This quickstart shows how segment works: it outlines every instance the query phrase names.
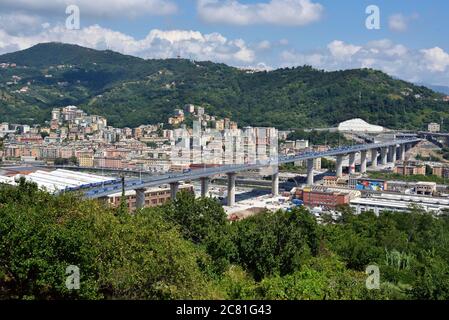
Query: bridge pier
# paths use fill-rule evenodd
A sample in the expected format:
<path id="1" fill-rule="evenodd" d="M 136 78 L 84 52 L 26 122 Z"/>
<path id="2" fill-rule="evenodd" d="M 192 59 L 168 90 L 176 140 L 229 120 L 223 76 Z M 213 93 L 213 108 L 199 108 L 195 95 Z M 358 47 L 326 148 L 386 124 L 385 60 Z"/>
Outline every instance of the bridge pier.
<path id="1" fill-rule="evenodd" d="M 372 149 L 371 152 L 371 167 L 373 168 L 377 168 L 378 164 L 378 153 L 377 149 Z"/>
<path id="2" fill-rule="evenodd" d="M 388 153 L 388 149 L 387 147 L 383 147 L 382 149 L 381 147 L 381 164 L 385 166 L 385 164 L 386 166 L 388 162 L 387 159 Z"/>
<path id="3" fill-rule="evenodd" d="M 389 146 L 391 147 L 387 147 L 388 152 L 387 155 L 387 161 L 388 163 L 392 163 L 393 162 L 392 155 L 393 151 L 391 150 L 393 150 L 393 146 Z"/>
<path id="4" fill-rule="evenodd" d="M 343 155 L 339 155 L 337 156 L 336 169 L 336 175 L 339 179 L 340 178 L 343 176 Z"/>
<path id="5" fill-rule="evenodd" d="M 349 174 L 354 174 L 356 170 L 355 171 L 356 161 L 356 153 L 353 153 L 349 154 L 349 171 L 348 169 Z"/>
<path id="6" fill-rule="evenodd" d="M 274 172 L 272 176 L 272 195 L 274 196 L 278 196 L 279 194 L 279 172 Z"/>
<path id="7" fill-rule="evenodd" d="M 137 189 L 135 190 L 136 194 L 136 209 L 140 209 L 144 208 L 145 204 L 145 193 L 146 189 Z"/>
<path id="8" fill-rule="evenodd" d="M 390 159 L 393 164 L 395 164 L 397 160 L 397 145 L 394 145 L 391 150 L 391 159 Z"/>
<path id="9" fill-rule="evenodd" d="M 307 162 L 307 185 L 313 185 L 314 183 L 314 160 L 312 159 L 308 159 Z"/>
<path id="10" fill-rule="evenodd" d="M 210 181 L 209 177 L 204 177 L 202 178 L 201 179 L 201 197 L 204 198 L 208 196 L 209 192 L 209 187 Z"/>
<path id="11" fill-rule="evenodd" d="M 367 152 L 366 150 L 361 152 L 361 165 L 360 170 L 362 174 L 366 173 L 367 171 Z"/>
<path id="12" fill-rule="evenodd" d="M 174 183 L 170 183 L 170 187 L 171 201 L 175 201 L 176 199 L 177 194 L 179 189 L 179 184 L 180 186 L 179 182 L 172 182 Z"/>
<path id="13" fill-rule="evenodd" d="M 399 160 L 401 161 L 405 161 L 405 145 L 403 144 L 400 145 L 400 149 Z"/>
<path id="14" fill-rule="evenodd" d="M 236 177 L 236 173 L 227 173 L 228 179 L 228 187 L 227 202 L 227 206 L 231 207 L 235 205 L 235 195 Z"/>

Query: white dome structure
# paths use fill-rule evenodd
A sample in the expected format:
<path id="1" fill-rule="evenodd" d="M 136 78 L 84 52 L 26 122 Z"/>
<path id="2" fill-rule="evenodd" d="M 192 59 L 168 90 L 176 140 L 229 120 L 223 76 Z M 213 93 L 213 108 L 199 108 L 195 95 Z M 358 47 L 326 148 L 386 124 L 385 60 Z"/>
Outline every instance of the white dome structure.
<path id="1" fill-rule="evenodd" d="M 353 119 L 340 123 L 338 127 L 338 131 L 343 132 L 353 132 L 374 133 L 381 133 L 385 131 L 383 127 L 375 125 L 372 125 L 361 119 L 357 118 L 358 119 Z"/>

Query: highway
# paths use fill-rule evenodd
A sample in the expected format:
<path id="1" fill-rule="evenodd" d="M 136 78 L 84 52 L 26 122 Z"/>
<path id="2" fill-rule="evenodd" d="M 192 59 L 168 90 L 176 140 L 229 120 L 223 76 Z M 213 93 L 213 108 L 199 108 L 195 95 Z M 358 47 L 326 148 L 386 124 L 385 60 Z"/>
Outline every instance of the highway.
<path id="1" fill-rule="evenodd" d="M 182 181 L 190 181 L 213 176 L 231 173 L 237 173 L 249 170 L 256 170 L 264 167 L 273 166 L 277 166 L 281 164 L 299 161 L 304 161 L 317 158 L 326 157 L 332 157 L 365 151 L 397 145 L 415 143 L 421 141 L 420 139 L 404 139 L 381 143 L 365 144 L 341 147 L 322 152 L 306 152 L 291 156 L 281 156 L 277 159 L 271 159 L 264 161 L 258 161 L 253 164 L 225 165 L 218 167 L 199 169 L 181 173 L 170 173 L 148 177 L 140 179 L 136 179 L 125 181 L 125 191 L 149 188 L 172 183 L 176 183 Z M 118 193 L 122 191 L 122 186 L 120 182 L 106 186 L 98 186 L 90 188 L 75 189 L 77 188 L 68 189 L 65 191 L 79 191 L 83 192 L 84 196 L 88 198 L 101 198 L 113 194 Z"/>

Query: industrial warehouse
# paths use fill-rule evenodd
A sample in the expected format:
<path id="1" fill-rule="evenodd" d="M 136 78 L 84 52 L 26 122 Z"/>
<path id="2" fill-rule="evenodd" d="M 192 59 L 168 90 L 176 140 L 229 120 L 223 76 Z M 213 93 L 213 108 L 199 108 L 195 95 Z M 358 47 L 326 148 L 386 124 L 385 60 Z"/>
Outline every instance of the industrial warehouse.
<path id="1" fill-rule="evenodd" d="M 337 179 L 326 176 L 323 180 L 325 185 L 295 187 L 284 192 L 281 197 L 275 198 L 263 194 L 246 201 L 242 201 L 233 207 L 224 207 L 230 218 L 250 216 L 264 211 L 289 210 L 295 206 L 302 205 L 321 213 L 332 213 L 340 206 L 349 205 L 358 214 L 368 211 L 372 211 L 377 215 L 386 210 L 390 211 L 405 212 L 413 206 L 419 207 L 426 211 L 437 215 L 449 210 L 449 200 L 445 198 L 437 198 L 431 195 L 436 192 L 436 184 L 420 182 L 408 186 L 408 190 L 414 190 L 414 194 L 406 194 L 395 192 L 396 186 L 393 182 L 391 186 L 384 181 L 366 179 L 359 176 L 350 176 L 345 179 Z M 40 189 L 53 193 L 88 190 L 93 187 L 107 186 L 118 182 L 116 178 L 62 169 L 50 170 L 38 170 L 31 168 L 27 170 L 17 171 L 13 169 L 3 170 L 0 176 L 0 183 L 15 185 L 21 177 L 30 182 L 36 183 Z M 158 187 L 146 188 L 144 192 L 145 198 L 144 203 L 145 207 L 153 207 L 165 204 L 172 200 L 172 193 L 169 185 L 162 185 Z M 100 199 L 112 207 L 119 207 L 122 197 L 122 191 L 117 187 L 117 192 Z M 136 190 L 128 190 L 124 193 L 129 211 L 138 209 Z M 181 183 L 178 191 L 186 191 L 200 196 L 201 192 L 195 184 Z M 208 195 L 222 201 L 226 197 L 225 190 L 216 186 L 211 188 Z M 239 188 L 236 193 L 257 192 L 249 188 Z M 300 205 L 296 200 L 300 200 Z"/>
<path id="2" fill-rule="evenodd" d="M 117 182 L 116 178 L 102 176 L 81 172 L 77 172 L 61 169 L 51 171 L 37 170 L 33 172 L 29 171 L 23 171 L 18 173 L 14 170 L 9 171 L 9 175 L 0 175 L 0 183 L 16 185 L 19 179 L 23 177 L 26 181 L 34 183 L 42 190 L 52 193 L 57 193 L 75 191 L 103 185 L 108 185 L 112 183 Z M 171 195 L 169 186 L 162 186 L 155 188 L 149 188 L 145 190 L 145 207 L 151 207 L 161 205 L 171 201 Z M 117 193 L 109 195 L 103 199 L 107 203 L 113 207 L 119 207 L 121 200 L 122 194 L 119 189 Z M 128 208 L 132 211 L 136 209 L 136 193 L 133 189 L 125 192 L 125 198 L 127 202 Z M 193 186 L 188 184 L 182 184 L 179 191 L 184 191 L 193 192 Z"/>

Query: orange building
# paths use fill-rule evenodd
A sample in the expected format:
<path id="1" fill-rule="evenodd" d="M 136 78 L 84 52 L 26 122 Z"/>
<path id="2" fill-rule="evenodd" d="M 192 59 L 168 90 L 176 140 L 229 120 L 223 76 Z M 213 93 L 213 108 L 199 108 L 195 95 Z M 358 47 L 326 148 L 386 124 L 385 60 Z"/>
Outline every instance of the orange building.
<path id="1" fill-rule="evenodd" d="M 329 209 L 335 209 L 337 206 L 349 204 L 350 200 L 350 194 L 348 193 L 340 192 L 329 190 L 325 188 L 304 188 L 304 189 L 296 191 L 296 196 L 303 201 L 305 206 L 314 207 L 323 207 Z"/>
<path id="2" fill-rule="evenodd" d="M 394 173 L 401 175 L 407 176 L 412 175 L 425 175 L 426 173 L 426 168 L 424 165 L 413 163 L 401 163 L 403 164 L 398 164 L 394 169 Z"/>

